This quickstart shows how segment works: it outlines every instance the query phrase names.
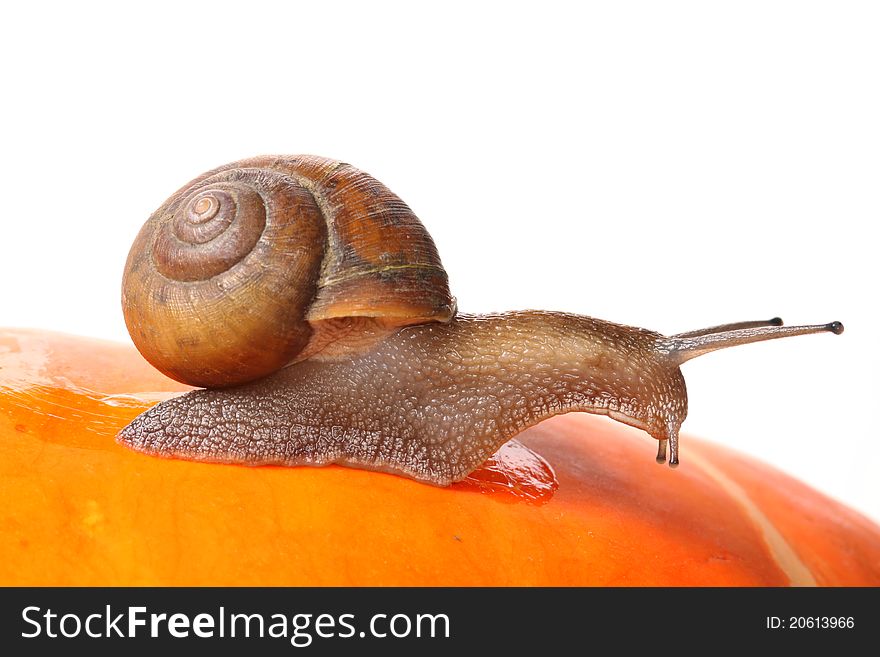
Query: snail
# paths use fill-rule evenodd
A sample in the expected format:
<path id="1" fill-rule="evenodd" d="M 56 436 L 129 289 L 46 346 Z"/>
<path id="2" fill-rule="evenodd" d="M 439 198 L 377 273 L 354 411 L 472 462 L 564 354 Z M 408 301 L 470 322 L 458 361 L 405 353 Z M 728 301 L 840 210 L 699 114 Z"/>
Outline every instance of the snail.
<path id="1" fill-rule="evenodd" d="M 333 463 L 399 474 L 441 486 L 463 479 L 516 434 L 550 416 L 575 411 L 601 414 L 643 430 L 658 441 L 657 462 L 679 463 L 678 433 L 687 412 L 687 395 L 680 365 L 692 358 L 722 348 L 781 337 L 844 330 L 840 322 L 810 326 L 783 326 L 780 319 L 734 323 L 665 337 L 656 332 L 563 312 L 520 311 L 486 315 L 459 314 L 434 242 L 408 206 L 378 181 L 348 164 L 316 156 L 264 156 L 232 163 L 203 174 L 171 196 L 146 222 L 131 248 L 123 279 L 122 304 L 127 327 L 140 354 L 166 375 L 202 389 L 162 402 L 135 418 L 117 437 L 123 445 L 157 456 L 249 465 L 321 465 Z"/>

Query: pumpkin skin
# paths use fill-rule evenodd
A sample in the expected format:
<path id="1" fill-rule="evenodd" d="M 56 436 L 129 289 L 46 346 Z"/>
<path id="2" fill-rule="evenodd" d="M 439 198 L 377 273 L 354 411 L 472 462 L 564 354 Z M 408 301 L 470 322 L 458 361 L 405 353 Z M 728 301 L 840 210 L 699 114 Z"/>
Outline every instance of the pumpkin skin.
<path id="1" fill-rule="evenodd" d="M 160 398 L 189 389 L 153 370 L 131 346 L 46 332 L 6 329 L 0 335 L 0 585 L 447 585 L 712 585 L 880 585 L 880 526 L 781 472 L 731 450 L 686 436 L 685 459 L 676 471 L 654 464 L 655 443 L 643 433 L 603 418 L 581 414 L 558 416 L 526 431 L 465 482 L 441 489 L 392 475 L 333 466 L 322 468 L 243 467 L 160 459 L 136 453 L 115 443 L 115 432 Z"/>

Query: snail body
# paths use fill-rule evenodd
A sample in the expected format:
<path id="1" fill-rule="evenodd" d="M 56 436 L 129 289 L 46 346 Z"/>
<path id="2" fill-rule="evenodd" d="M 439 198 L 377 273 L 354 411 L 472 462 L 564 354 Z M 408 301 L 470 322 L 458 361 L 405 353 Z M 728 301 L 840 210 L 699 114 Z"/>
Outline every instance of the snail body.
<path id="1" fill-rule="evenodd" d="M 518 432 L 550 416 L 575 411 L 599 413 L 642 429 L 659 441 L 658 460 L 678 464 L 678 433 L 687 413 L 687 396 L 680 365 L 691 357 L 729 346 L 805 333 L 842 332 L 842 324 L 784 327 L 779 319 L 726 325 L 671 336 L 573 314 L 527 311 L 478 316 L 458 315 L 434 243 L 410 209 L 382 184 L 347 164 L 312 156 L 254 158 L 212 170 L 176 193 L 147 222 L 133 245 L 123 282 L 123 309 L 134 343 L 147 359 L 172 378 L 207 388 L 158 404 L 123 429 L 118 440 L 132 448 L 155 455 L 225 463 L 299 465 L 342 464 L 400 474 L 441 486 L 464 478 Z"/>

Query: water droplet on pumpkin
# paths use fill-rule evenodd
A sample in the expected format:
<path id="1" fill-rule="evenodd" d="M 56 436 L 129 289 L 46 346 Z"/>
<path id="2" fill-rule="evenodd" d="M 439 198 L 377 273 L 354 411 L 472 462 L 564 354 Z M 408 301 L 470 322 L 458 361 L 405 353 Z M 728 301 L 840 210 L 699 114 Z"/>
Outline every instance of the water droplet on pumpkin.
<path id="1" fill-rule="evenodd" d="M 559 485 L 555 473 L 549 463 L 534 451 L 515 440 L 511 440 L 503 446 L 481 466 L 463 480 L 452 485 L 455 489 L 466 490 L 495 495 L 502 499 L 506 497 L 511 501 L 520 500 L 536 504 L 545 504 L 551 499 Z"/>

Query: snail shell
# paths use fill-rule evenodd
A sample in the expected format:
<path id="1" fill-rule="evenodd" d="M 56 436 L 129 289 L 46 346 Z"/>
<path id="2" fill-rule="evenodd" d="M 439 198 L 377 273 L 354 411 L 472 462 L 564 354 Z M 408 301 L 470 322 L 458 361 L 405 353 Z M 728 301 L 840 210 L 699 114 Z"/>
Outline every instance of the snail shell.
<path id="1" fill-rule="evenodd" d="M 455 315 L 455 302 L 433 240 L 407 205 L 377 180 L 348 164 L 315 156 L 263 156 L 232 163 L 203 174 L 172 195 L 146 222 L 130 250 L 123 279 L 122 306 L 129 333 L 141 354 L 163 373 L 179 381 L 203 387 L 222 387 L 256 380 L 309 355 L 348 334 L 385 336 L 382 330 L 364 331 L 365 326 L 390 330 L 413 324 L 448 321 Z M 344 330 L 348 325 L 357 326 L 358 331 Z"/>

